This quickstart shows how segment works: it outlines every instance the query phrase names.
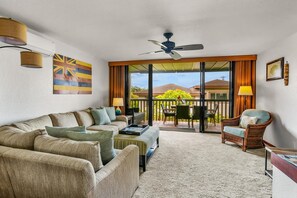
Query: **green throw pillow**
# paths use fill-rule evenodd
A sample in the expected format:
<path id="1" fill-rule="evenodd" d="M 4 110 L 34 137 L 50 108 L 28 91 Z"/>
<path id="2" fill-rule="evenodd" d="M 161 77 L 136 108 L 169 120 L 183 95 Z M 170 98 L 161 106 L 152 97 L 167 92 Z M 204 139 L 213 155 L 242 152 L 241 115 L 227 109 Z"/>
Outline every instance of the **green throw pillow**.
<path id="1" fill-rule="evenodd" d="M 113 107 L 105 107 L 107 113 L 111 121 L 117 120 L 116 119 L 115 108 Z"/>
<path id="2" fill-rule="evenodd" d="M 45 126 L 45 128 L 47 132 L 50 136 L 57 137 L 67 137 L 67 132 L 72 131 L 70 132 L 81 133 L 86 133 L 86 128 L 85 126 L 69 127 L 53 127 Z"/>
<path id="3" fill-rule="evenodd" d="M 110 124 L 111 122 L 111 121 L 107 113 L 105 108 L 101 109 L 92 109 L 91 112 L 93 117 L 95 121 L 95 124 L 98 125 Z"/>
<path id="4" fill-rule="evenodd" d="M 103 164 L 105 164 L 112 160 L 115 156 L 116 154 L 114 148 L 113 135 L 113 131 L 87 131 L 87 133 L 79 133 L 71 132 L 67 133 L 67 137 L 70 139 L 78 141 L 98 141 L 100 144 L 100 151 L 101 157 Z"/>

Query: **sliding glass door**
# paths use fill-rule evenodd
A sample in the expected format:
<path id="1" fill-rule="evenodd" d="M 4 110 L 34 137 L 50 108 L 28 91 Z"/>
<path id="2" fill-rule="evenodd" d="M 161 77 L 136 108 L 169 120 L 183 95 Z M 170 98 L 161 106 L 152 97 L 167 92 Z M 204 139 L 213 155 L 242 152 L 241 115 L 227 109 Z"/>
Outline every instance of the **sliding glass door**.
<path id="1" fill-rule="evenodd" d="M 127 87 L 128 95 L 128 107 L 133 108 L 145 114 L 144 120 L 140 123 L 154 125 L 163 128 L 171 128 L 175 129 L 190 128 L 200 132 L 220 132 L 220 119 L 230 117 L 230 101 L 232 101 L 230 74 L 230 62 L 188 62 L 186 63 L 170 63 L 154 64 L 128 65 L 128 71 L 126 76 L 129 82 Z M 206 111 L 199 116 L 197 120 L 193 120 L 193 126 L 188 127 L 188 120 L 182 119 L 177 126 L 174 120 L 174 112 L 177 104 L 182 103 L 189 106 L 191 116 L 193 113 L 194 106 L 202 106 Z"/>

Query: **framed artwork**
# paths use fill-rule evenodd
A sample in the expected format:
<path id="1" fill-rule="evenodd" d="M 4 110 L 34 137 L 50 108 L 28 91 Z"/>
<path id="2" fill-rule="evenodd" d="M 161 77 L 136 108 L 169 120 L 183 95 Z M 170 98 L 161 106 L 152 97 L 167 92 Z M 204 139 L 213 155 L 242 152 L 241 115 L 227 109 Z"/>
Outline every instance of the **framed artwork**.
<path id="1" fill-rule="evenodd" d="M 284 74 L 283 76 L 284 61 L 284 57 L 277 59 L 270 62 L 266 64 L 266 81 L 276 80 L 281 79 L 283 79 Z"/>
<path id="2" fill-rule="evenodd" d="M 59 54 L 55 54 L 53 58 L 53 93 L 56 94 L 92 94 L 92 65 L 88 63 L 75 59 L 65 56 Z"/>

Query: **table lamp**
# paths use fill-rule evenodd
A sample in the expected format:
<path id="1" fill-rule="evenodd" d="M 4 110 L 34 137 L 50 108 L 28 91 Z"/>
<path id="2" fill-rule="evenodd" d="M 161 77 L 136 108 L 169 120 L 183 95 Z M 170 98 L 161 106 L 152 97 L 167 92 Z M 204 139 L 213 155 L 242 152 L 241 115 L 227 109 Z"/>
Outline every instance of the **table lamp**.
<path id="1" fill-rule="evenodd" d="M 252 88 L 251 86 L 240 86 L 240 88 L 238 94 L 238 95 L 243 96 L 244 96 L 244 111 L 246 108 L 247 98 L 245 97 L 250 96 L 252 96 L 253 95 Z"/>
<path id="2" fill-rule="evenodd" d="M 123 98 L 113 98 L 113 106 L 117 107 L 115 113 L 116 111 L 116 115 L 121 115 L 121 111 L 120 106 L 123 106 Z"/>

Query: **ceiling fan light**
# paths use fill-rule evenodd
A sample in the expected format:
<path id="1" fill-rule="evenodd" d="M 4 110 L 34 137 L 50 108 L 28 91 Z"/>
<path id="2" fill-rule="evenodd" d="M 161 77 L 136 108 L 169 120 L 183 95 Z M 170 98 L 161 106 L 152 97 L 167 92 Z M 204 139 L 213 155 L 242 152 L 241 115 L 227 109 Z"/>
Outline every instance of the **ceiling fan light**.
<path id="1" fill-rule="evenodd" d="M 31 68 L 42 68 L 42 55 L 40 53 L 28 51 L 22 51 L 21 53 L 20 51 L 21 57 L 21 66 Z"/>
<path id="2" fill-rule="evenodd" d="M 0 17 L 0 41 L 1 41 L 8 44 L 15 45 L 26 45 L 27 41 L 27 26 L 24 24 L 9 18 L 6 18 Z"/>

